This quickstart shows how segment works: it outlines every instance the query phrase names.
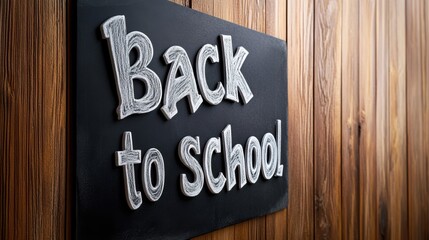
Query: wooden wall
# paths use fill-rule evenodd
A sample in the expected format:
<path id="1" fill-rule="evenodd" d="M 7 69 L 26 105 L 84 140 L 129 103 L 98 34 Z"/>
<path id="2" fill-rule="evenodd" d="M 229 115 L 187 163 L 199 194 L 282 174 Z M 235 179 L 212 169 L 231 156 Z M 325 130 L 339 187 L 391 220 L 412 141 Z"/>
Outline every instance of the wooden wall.
<path id="1" fill-rule="evenodd" d="M 70 215 L 71 198 L 67 191 L 69 172 L 67 153 L 67 69 L 67 0 L 0 0 L 0 239 L 6 240 L 37 239 L 64 239 L 70 232 Z"/>
<path id="2" fill-rule="evenodd" d="M 187 0 L 174 0 L 180 4 L 286 40 L 288 45 L 289 163 L 289 205 L 287 210 L 228 227 L 197 238 L 208 239 L 429 239 L 429 2 L 425 0 Z M 67 101 L 70 82 L 67 53 L 67 27 L 71 0 L 0 0 L 0 239 L 70 239 L 72 198 L 70 194 L 72 159 L 68 158 L 68 115 Z"/>
<path id="3" fill-rule="evenodd" d="M 299 0 L 235 0 L 176 0 L 175 2 L 192 8 L 283 39 L 287 36 L 288 50 L 289 156 L 289 205 L 287 210 L 223 229 L 199 238 L 203 239 L 246 238 L 313 239 L 429 239 L 429 2 L 424 0 Z"/>

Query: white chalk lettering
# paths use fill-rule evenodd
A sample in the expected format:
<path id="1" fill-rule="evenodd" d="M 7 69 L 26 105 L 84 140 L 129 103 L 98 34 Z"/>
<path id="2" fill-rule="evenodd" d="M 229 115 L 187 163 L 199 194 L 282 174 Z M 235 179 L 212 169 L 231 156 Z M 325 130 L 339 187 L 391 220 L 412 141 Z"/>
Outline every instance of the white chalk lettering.
<path id="1" fill-rule="evenodd" d="M 283 166 L 280 162 L 280 149 L 281 147 L 279 139 L 281 135 L 281 120 L 276 120 L 276 131 L 277 141 L 272 133 L 266 133 L 262 140 L 262 145 L 254 135 L 248 138 L 244 152 L 241 144 L 232 145 L 232 126 L 228 124 L 222 132 L 222 138 L 217 138 L 213 137 L 208 140 L 205 146 L 202 158 L 203 168 L 201 168 L 196 156 L 200 154 L 200 137 L 195 138 L 188 136 L 184 137 L 179 145 L 179 155 L 181 160 L 194 174 L 195 181 L 190 183 L 185 174 L 181 174 L 180 178 L 183 195 L 195 197 L 201 192 L 205 181 L 210 192 L 214 194 L 218 194 L 227 186 L 226 190 L 229 191 L 237 184 L 236 175 L 240 178 L 238 186 L 240 189 L 244 187 L 248 181 L 253 184 L 257 182 L 260 174 L 263 174 L 264 179 L 269 180 L 275 177 L 281 177 L 283 173 Z M 219 153 L 223 153 L 226 177 L 221 171 L 216 178 L 213 176 L 212 167 L 212 156 L 214 152 Z M 195 156 L 190 155 L 190 149 L 194 149 Z"/>
<path id="2" fill-rule="evenodd" d="M 113 67 L 114 71 L 117 89 L 120 103 L 117 109 L 118 118 L 122 119 L 132 114 L 139 113 L 146 113 L 151 111 L 158 107 L 162 97 L 162 87 L 161 82 L 157 74 L 147 67 L 153 56 L 153 47 L 151 41 L 145 34 L 136 31 L 126 34 L 125 16 L 115 16 L 103 23 L 101 27 L 103 38 L 107 38 Z M 144 83 L 146 88 L 146 92 L 144 96 L 139 99 L 134 99 L 134 79 L 138 79 Z M 129 60 L 129 55 L 132 49 L 136 49 L 138 54 L 137 61 L 131 66 Z"/>
<path id="3" fill-rule="evenodd" d="M 165 52 L 164 57 L 167 64 L 173 63 L 169 71 L 165 88 L 164 104 L 161 110 L 167 119 L 171 119 L 178 111 L 176 105 L 176 103 L 186 96 L 188 96 L 189 105 L 192 113 L 195 113 L 203 101 L 201 96 L 198 91 L 192 67 L 190 60 L 185 50 L 178 46 L 172 46 Z M 180 71 L 181 75 L 176 78 L 177 71 Z"/>
<path id="4" fill-rule="evenodd" d="M 207 85 L 205 69 L 207 60 L 210 58 L 213 63 L 219 62 L 219 57 L 218 50 L 217 46 L 209 45 L 211 44 L 205 44 L 199 51 L 197 57 L 197 78 L 199 83 L 200 89 L 205 100 L 209 103 L 213 105 L 219 104 L 222 100 L 225 94 L 225 90 L 221 82 L 219 82 L 216 89 L 212 91 Z"/>
<path id="5" fill-rule="evenodd" d="M 124 175 L 124 179 L 126 194 L 127 202 L 129 207 L 134 210 L 139 208 L 142 203 L 142 199 L 141 192 L 136 190 L 136 186 L 134 168 L 134 164 L 138 164 L 141 163 L 141 150 L 133 150 L 132 136 L 131 132 L 124 132 L 123 137 L 123 151 L 117 151 L 115 155 L 116 157 L 116 166 L 123 166 Z"/>
<path id="6" fill-rule="evenodd" d="M 151 148 L 146 152 L 143 160 L 142 177 L 143 187 L 146 197 L 151 201 L 157 201 L 161 196 L 164 188 L 165 180 L 165 172 L 164 161 L 162 156 L 159 150 L 154 148 Z M 152 182 L 151 169 L 154 166 L 157 174 L 156 178 L 157 180 L 154 186 Z"/>
<path id="7" fill-rule="evenodd" d="M 204 174 L 202 169 L 199 163 L 190 153 L 192 148 L 196 154 L 200 154 L 200 144 L 199 137 L 193 138 L 188 136 L 183 138 L 179 144 L 179 157 L 182 163 L 186 166 L 193 172 L 195 181 L 191 182 L 187 177 L 186 174 L 181 174 L 180 179 L 180 185 L 182 193 L 186 196 L 191 197 L 197 196 L 200 192 L 203 187 L 204 183 Z"/>
<path id="8" fill-rule="evenodd" d="M 225 175 L 224 177 L 223 173 L 219 173 L 218 177 L 215 178 L 213 175 L 212 168 L 212 156 L 214 152 L 219 153 L 221 153 L 221 143 L 220 138 L 210 138 L 206 144 L 204 151 L 204 155 L 203 159 L 204 165 L 204 170 L 207 186 L 212 193 L 217 194 L 222 190 L 225 184 L 226 180 Z"/>
<path id="9" fill-rule="evenodd" d="M 245 105 L 253 98 L 253 94 L 241 70 L 244 63 L 249 53 L 244 47 L 239 46 L 234 54 L 231 35 L 220 35 L 222 45 L 224 72 L 224 84 L 219 81 L 216 89 L 211 90 L 207 84 L 206 71 L 206 64 L 209 58 L 213 64 L 219 62 L 219 54 L 217 46 L 206 44 L 202 46 L 197 55 L 196 68 L 197 81 L 194 75 L 194 71 L 188 55 L 181 46 L 173 46 L 167 49 L 163 56 L 166 63 L 171 65 L 167 77 L 164 92 L 163 105 L 160 110 L 169 121 L 179 112 L 175 104 L 187 96 L 191 113 L 195 113 L 204 100 L 212 105 L 217 105 L 225 98 L 239 103 L 239 93 Z M 121 14 L 110 18 L 101 25 L 102 37 L 108 40 L 109 48 L 119 100 L 119 105 L 117 109 L 118 118 L 122 119 L 133 114 L 141 114 L 151 112 L 159 106 L 163 94 L 161 82 L 157 74 L 147 67 L 153 58 L 153 46 L 148 36 L 141 32 L 134 31 L 127 34 L 125 19 Z M 144 82 L 146 91 L 143 97 L 135 100 L 134 93 L 134 83 L 136 79 Z M 137 61 L 131 65 L 129 56 L 133 48 L 137 53 Z"/>

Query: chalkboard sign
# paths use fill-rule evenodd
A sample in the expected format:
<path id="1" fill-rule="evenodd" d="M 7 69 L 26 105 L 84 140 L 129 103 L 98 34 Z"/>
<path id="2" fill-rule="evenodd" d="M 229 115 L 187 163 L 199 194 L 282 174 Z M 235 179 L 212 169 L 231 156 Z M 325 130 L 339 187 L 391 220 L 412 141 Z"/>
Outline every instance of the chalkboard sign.
<path id="1" fill-rule="evenodd" d="M 155 0 L 138 1 L 134 0 L 78 0 L 76 7 L 74 41 L 74 77 L 73 112 L 75 139 L 73 156 L 76 160 L 76 209 L 75 234 L 77 239 L 185 239 L 252 218 L 277 211 L 287 206 L 288 193 L 287 174 L 287 111 L 286 42 L 165 1 Z"/>

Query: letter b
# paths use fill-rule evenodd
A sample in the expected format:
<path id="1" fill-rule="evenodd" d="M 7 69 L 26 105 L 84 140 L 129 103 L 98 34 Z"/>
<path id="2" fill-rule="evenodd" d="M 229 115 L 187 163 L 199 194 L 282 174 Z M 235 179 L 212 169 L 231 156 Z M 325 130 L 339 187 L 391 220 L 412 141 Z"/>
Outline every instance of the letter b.
<path id="1" fill-rule="evenodd" d="M 116 81 L 117 90 L 120 102 L 117 111 L 119 120 L 132 114 L 149 112 L 155 109 L 160 103 L 162 96 L 162 86 L 159 78 L 156 73 L 147 67 L 153 56 L 153 47 L 149 38 L 143 33 L 136 31 L 126 34 L 125 16 L 119 15 L 110 18 L 101 25 L 101 29 L 103 38 L 108 39 L 109 48 Z M 146 92 L 144 96 L 138 99 L 134 98 L 134 86 L 133 82 L 134 78 L 140 80 L 145 84 Z M 130 63 L 129 56 L 131 49 L 136 49 L 138 54 L 136 62 L 131 67 Z"/>

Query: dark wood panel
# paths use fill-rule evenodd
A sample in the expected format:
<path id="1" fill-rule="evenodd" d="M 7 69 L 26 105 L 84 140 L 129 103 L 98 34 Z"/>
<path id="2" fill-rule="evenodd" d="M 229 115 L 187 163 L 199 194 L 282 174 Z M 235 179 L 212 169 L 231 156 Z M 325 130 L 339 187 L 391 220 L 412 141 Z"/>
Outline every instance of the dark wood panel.
<path id="1" fill-rule="evenodd" d="M 0 218 L 1 220 L 0 239 L 64 239 L 66 235 L 66 223 L 71 223 L 66 218 L 72 216 L 66 215 L 67 207 L 71 204 L 66 204 L 66 183 L 68 172 L 66 161 L 66 73 L 67 69 L 66 50 L 66 28 L 67 10 L 66 1 L 50 1 L 46 0 L 26 1 L 5 0 L 0 2 L 0 42 L 1 52 L 0 56 L 1 94 L 0 100 L 1 164 Z"/>

